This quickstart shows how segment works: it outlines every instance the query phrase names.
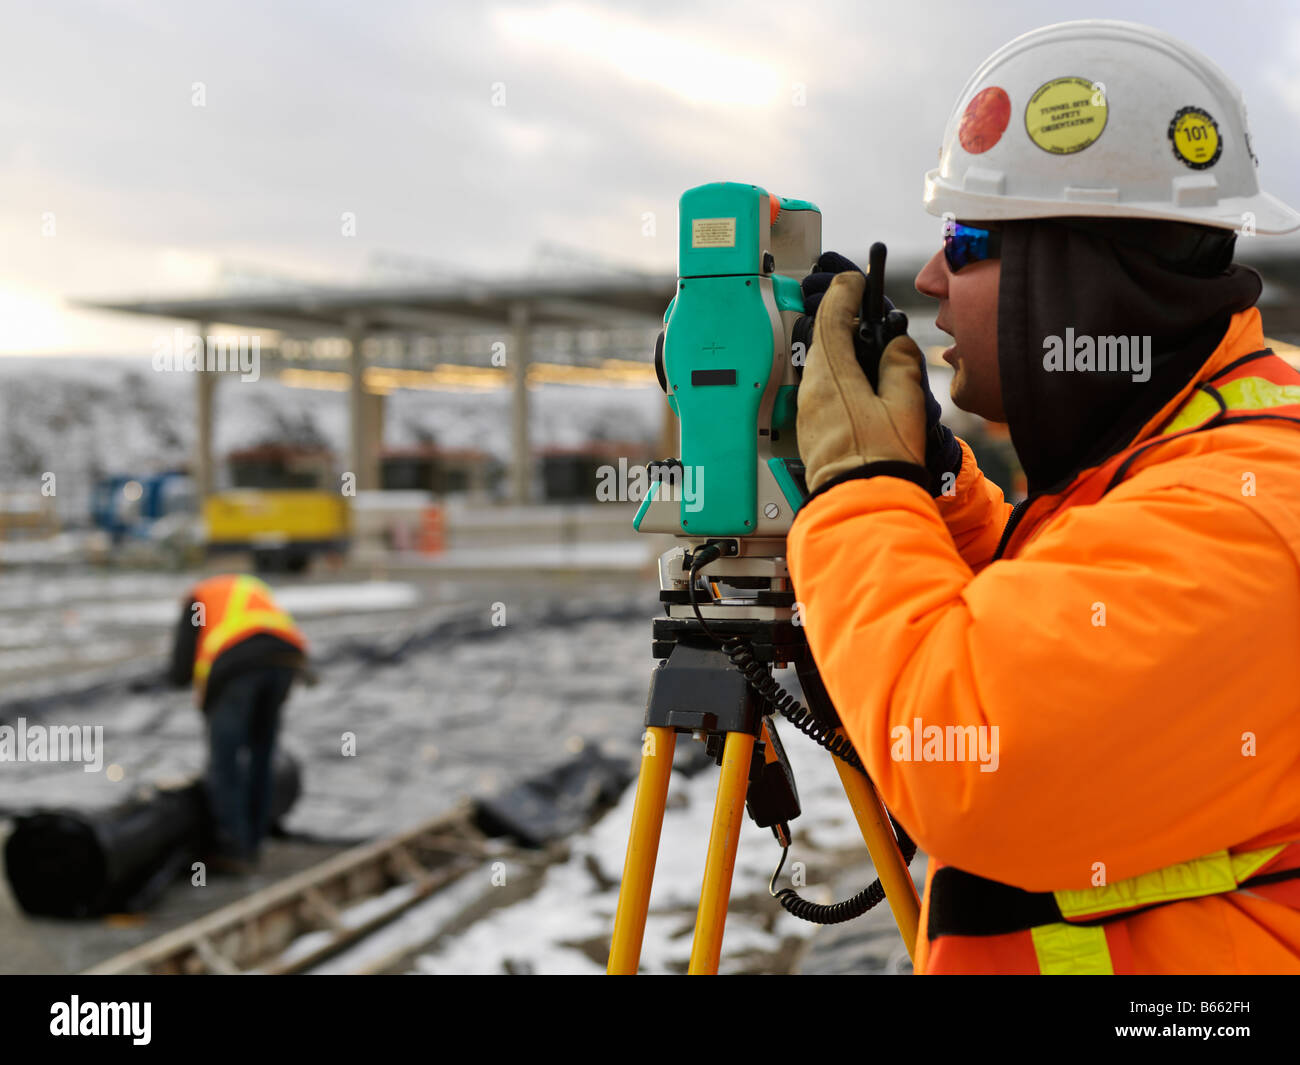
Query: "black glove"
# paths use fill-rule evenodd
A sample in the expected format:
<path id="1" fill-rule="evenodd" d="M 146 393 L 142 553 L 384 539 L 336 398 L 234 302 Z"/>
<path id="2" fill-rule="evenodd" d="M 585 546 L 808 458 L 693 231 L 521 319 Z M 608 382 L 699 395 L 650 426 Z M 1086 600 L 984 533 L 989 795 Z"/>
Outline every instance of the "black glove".
<path id="1" fill-rule="evenodd" d="M 958 474 L 961 464 L 961 448 L 954 434 L 940 422 L 942 410 L 930 387 L 925 362 L 922 360 L 922 384 L 925 394 L 926 416 L 926 466 L 931 478 L 931 494 L 936 497 L 943 492 L 945 473 Z M 804 343 L 806 352 L 811 346 L 812 324 L 818 307 L 836 274 L 847 271 L 863 272 L 854 263 L 838 253 L 828 251 L 821 254 L 810 273 L 801 283 L 804 300 L 804 317 L 795 324 L 794 339 Z M 884 300 L 886 314 L 895 307 L 886 296 Z M 855 333 L 855 345 L 861 344 Z"/>

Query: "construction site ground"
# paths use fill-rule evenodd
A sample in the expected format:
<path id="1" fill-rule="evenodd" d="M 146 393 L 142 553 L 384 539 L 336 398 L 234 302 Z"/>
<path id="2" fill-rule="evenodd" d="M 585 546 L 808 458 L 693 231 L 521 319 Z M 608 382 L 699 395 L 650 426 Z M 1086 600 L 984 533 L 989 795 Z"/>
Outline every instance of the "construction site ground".
<path id="1" fill-rule="evenodd" d="M 658 611 L 655 581 L 630 553 L 594 574 L 579 565 L 487 567 L 471 572 L 417 566 L 390 572 L 339 572 L 274 582 L 313 643 L 318 683 L 293 691 L 280 740 L 302 765 L 304 792 L 282 825 L 288 836 L 268 841 L 261 867 L 247 879 L 210 876 L 201 888 L 180 879 L 149 912 L 79 921 L 28 918 L 0 886 L 0 972 L 33 973 L 78 972 L 365 841 L 382 838 L 566 761 L 588 744 L 635 763 L 650 672 L 650 622 Z M 0 766 L 0 819 L 38 807 L 102 808 L 120 801 L 138 786 L 200 774 L 206 757 L 201 717 L 185 693 L 151 680 L 162 669 L 179 600 L 194 574 L 52 571 L 21 575 L 35 608 L 0 607 L 0 719 L 103 727 L 103 769 L 90 773 L 80 764 L 10 762 Z M 355 971 L 366 955 L 388 958 L 386 972 L 601 972 L 604 967 L 635 788 L 627 787 L 619 803 L 543 861 L 505 862 L 504 875 L 469 874 L 316 971 Z M 722 972 L 908 971 L 907 955 L 885 906 L 850 925 L 814 937 L 815 928 L 784 913 L 768 895 L 767 882 L 781 854 L 770 833 L 747 823 L 742 835 L 722 964 Z M 643 972 L 683 971 L 689 950 L 717 775 L 708 770 L 672 782 L 643 955 Z M 787 728 L 786 741 L 804 807 L 785 874 L 799 861 L 803 895 L 835 902 L 861 890 L 873 873 L 828 755 Z M 79 668 L 62 669 L 38 635 L 78 648 Z"/>

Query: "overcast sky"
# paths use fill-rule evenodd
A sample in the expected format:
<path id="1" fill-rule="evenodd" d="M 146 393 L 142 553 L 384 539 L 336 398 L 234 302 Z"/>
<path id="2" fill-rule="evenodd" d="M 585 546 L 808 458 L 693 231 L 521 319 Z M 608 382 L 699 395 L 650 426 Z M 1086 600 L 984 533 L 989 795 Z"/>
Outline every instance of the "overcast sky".
<path id="1" fill-rule="evenodd" d="M 1259 2 L 934 2 L 720 3 L 715 0 L 551 3 L 366 3 L 0 2 L 0 352 L 147 353 L 158 325 L 65 309 L 64 298 L 205 292 L 216 286 L 222 261 L 320 280 L 356 278 L 376 251 L 434 259 L 468 275 L 523 272 L 541 241 L 568 245 L 608 259 L 673 270 L 676 199 L 689 186 L 712 180 L 747 181 L 822 207 L 825 246 L 856 253 L 878 238 L 911 252 L 933 245 L 937 225 L 921 208 L 922 174 L 934 165 L 947 116 L 966 78 L 989 53 L 1019 33 L 1047 23 L 1083 17 L 1127 18 L 1171 31 L 1213 58 L 1245 92 L 1263 187 L 1300 206 L 1300 4 Z M 343 212 L 355 214 L 356 236 L 342 235 Z M 643 235 L 645 213 L 655 214 L 655 235 Z M 807 86 L 804 106 L 792 103 L 798 83 Z"/>

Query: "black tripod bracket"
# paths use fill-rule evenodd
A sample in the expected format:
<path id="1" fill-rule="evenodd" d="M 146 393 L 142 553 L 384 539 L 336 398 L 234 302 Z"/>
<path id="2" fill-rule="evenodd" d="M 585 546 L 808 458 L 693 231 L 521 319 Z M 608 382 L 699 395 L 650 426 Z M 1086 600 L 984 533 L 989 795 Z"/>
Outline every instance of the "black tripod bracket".
<path id="1" fill-rule="evenodd" d="M 714 733 L 741 732 L 759 736 L 762 716 L 757 696 L 744 677 L 717 648 L 677 642 L 666 660 L 653 672 L 644 723 L 646 727 L 666 727 L 681 731 Z"/>
<path id="2" fill-rule="evenodd" d="M 720 765 L 727 732 L 747 733 L 759 740 L 754 746 L 749 775 L 750 785 L 746 803 L 750 816 L 760 828 L 786 824 L 800 815 L 800 806 L 792 770 L 774 727 L 763 731 L 764 701 L 715 642 L 686 642 L 679 637 L 667 657 L 653 673 L 644 724 L 704 735 L 707 753 Z"/>

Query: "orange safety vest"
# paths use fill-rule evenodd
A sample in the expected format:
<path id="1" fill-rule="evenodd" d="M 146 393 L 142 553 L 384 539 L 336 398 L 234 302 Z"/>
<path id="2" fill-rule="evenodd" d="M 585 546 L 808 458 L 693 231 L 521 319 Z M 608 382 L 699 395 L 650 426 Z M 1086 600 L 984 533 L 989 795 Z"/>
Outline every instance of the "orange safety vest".
<path id="1" fill-rule="evenodd" d="M 244 575 L 226 575 L 203 580 L 192 590 L 191 598 L 201 605 L 203 611 L 193 671 L 196 699 L 201 703 L 208 678 L 218 656 L 233 645 L 259 633 L 273 634 L 305 652 L 308 644 L 288 614 L 278 607 L 268 586 L 259 579 Z"/>
<path id="2" fill-rule="evenodd" d="M 1300 687 L 1290 684 L 1300 539 L 1300 374 L 1263 347 L 1258 310 L 1239 312 L 1204 369 L 1139 433 L 1130 448 L 1077 476 L 1063 492 L 1037 497 L 1008 514 L 1000 493 L 978 473 L 967 447 L 956 499 L 924 501 L 914 485 L 888 477 L 846 482 L 811 502 L 795 520 L 788 551 L 795 588 L 806 610 L 808 639 L 831 697 L 886 803 L 932 857 L 922 905 L 916 964 L 918 973 L 1071 973 L 1300 971 L 1300 791 L 1293 774 L 1300 757 Z M 969 766 L 910 767 L 891 759 L 885 735 L 929 706 L 944 723 L 1000 722 L 1005 741 L 1000 770 L 983 777 Z M 1277 641 L 1244 645 L 1238 633 L 1196 626 L 1231 625 L 1251 601 L 1277 630 Z M 1140 871 L 1142 853 L 1186 852 L 1199 843 L 1208 853 L 1108 883 L 1106 863 Z M 1262 726 L 1259 757 L 1229 765 L 1234 731 Z M 1109 628 L 1090 629 L 1086 619 L 1100 597 L 1114 613 Z M 1169 743 L 1177 729 L 1214 730 L 1199 747 Z M 1094 886 L 1045 891 L 1052 881 L 1078 884 L 1096 857 Z M 1028 891 L 960 868 L 977 867 L 1034 888 Z M 1193 761 L 1160 764 L 1170 746 L 1193 753 Z M 1103 730 L 1085 733 L 1090 693 Z M 1223 661 L 1180 656 L 1201 654 L 1217 638 Z M 1115 743 L 1116 722 L 1142 730 Z M 1207 543 L 1217 527 L 1233 554 Z M 1237 625 L 1258 642 L 1263 621 Z"/>
<path id="3" fill-rule="evenodd" d="M 1063 975 L 1133 974 L 1127 917 L 1184 900 L 1246 890 L 1300 907 L 1300 840 L 1261 848 L 1230 848 L 1121 881 L 1085 889 L 1031 893 L 949 867 L 936 867 L 927 893 L 927 973 L 989 973 L 991 961 L 999 973 Z M 1094 504 L 1173 439 L 1223 426 L 1254 421 L 1280 421 L 1300 425 L 1300 374 L 1267 349 L 1244 354 L 1200 383 L 1158 434 L 1119 453 L 1074 481 L 1062 494 L 1040 497 L 1010 517 L 997 558 L 1012 557 L 1048 519 L 1069 507 Z M 1293 520 L 1266 499 L 1262 509 L 1285 526 Z"/>

